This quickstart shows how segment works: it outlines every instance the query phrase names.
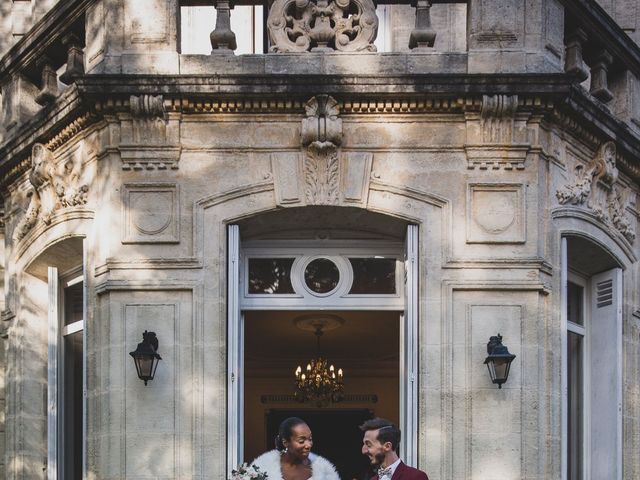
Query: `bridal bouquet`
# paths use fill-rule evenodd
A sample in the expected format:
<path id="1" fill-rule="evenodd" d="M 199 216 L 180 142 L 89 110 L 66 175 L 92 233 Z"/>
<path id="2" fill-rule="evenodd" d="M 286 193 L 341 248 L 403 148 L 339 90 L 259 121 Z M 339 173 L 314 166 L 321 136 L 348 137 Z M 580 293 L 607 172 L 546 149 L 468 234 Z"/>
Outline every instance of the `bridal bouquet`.
<path id="1" fill-rule="evenodd" d="M 268 476 L 266 472 L 262 472 L 257 466 L 253 465 L 249 465 L 246 463 L 244 463 L 236 469 L 232 470 L 229 480 L 266 480 Z"/>

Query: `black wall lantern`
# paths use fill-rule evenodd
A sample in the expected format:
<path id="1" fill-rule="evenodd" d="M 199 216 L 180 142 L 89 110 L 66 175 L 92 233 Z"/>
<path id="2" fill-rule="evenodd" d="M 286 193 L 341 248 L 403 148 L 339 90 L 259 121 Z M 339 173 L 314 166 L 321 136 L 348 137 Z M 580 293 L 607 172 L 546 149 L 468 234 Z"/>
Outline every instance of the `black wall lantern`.
<path id="1" fill-rule="evenodd" d="M 149 332 L 145 330 L 143 334 L 143 341 L 137 345 L 136 350 L 130 353 L 134 360 L 137 372 L 139 378 L 143 380 L 146 386 L 148 381 L 154 378 L 158 363 L 161 358 L 157 351 L 159 344 L 155 332 Z"/>
<path id="2" fill-rule="evenodd" d="M 498 384 L 499 388 L 501 389 L 502 384 L 506 382 L 508 378 L 511 363 L 516 357 L 516 355 L 509 353 L 507 347 L 502 344 L 502 337 L 499 333 L 497 336 L 491 336 L 489 341 L 487 344 L 487 351 L 488 355 L 483 363 L 487 365 L 491 379 L 493 384 Z"/>

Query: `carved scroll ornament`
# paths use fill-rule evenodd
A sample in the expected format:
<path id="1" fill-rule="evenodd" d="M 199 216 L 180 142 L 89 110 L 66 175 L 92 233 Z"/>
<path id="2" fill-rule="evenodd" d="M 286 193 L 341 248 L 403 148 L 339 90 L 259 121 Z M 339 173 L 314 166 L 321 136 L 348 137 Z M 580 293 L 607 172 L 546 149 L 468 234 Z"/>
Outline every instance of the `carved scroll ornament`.
<path id="1" fill-rule="evenodd" d="M 342 121 L 338 116 L 340 112 L 337 101 L 328 95 L 318 95 L 307 102 L 305 109 L 306 117 L 302 120 L 301 137 L 301 143 L 307 150 L 304 162 L 305 194 L 307 203 L 319 205 L 337 204 L 339 200 L 339 163 L 338 148 L 342 139 Z"/>
<path id="2" fill-rule="evenodd" d="M 54 212 L 64 208 L 86 204 L 88 187 L 80 182 L 80 162 L 69 161 L 61 165 L 56 165 L 54 156 L 44 145 L 37 143 L 32 147 L 32 167 L 29 178 L 32 188 L 30 194 L 31 198 L 25 215 L 17 226 L 15 235 L 17 240 L 21 240 L 36 224 L 40 217 L 46 225 L 50 223 Z"/>
<path id="3" fill-rule="evenodd" d="M 603 144 L 589 166 L 578 165 L 575 169 L 576 173 L 576 178 L 574 182 L 560 187 L 556 192 L 556 197 L 561 205 L 569 204 L 578 206 L 585 205 L 598 220 L 613 225 L 628 241 L 633 242 L 635 238 L 635 232 L 631 226 L 631 222 L 624 212 L 624 206 L 627 202 L 626 193 L 621 193 L 616 187 L 618 172 L 616 165 L 616 148 L 614 142 L 610 141 Z"/>
<path id="4" fill-rule="evenodd" d="M 267 25 L 272 45 L 271 52 L 331 51 L 335 50 L 347 52 L 364 51 L 377 51 L 373 43 L 377 33 L 378 21 L 373 0 L 275 0 L 270 9 Z"/>

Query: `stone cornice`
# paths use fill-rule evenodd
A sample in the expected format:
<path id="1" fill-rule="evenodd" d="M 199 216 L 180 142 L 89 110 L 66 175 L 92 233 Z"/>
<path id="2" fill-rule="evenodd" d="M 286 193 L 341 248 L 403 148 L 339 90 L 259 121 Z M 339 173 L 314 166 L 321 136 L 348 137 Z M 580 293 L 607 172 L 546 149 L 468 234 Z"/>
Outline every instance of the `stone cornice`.
<path id="1" fill-rule="evenodd" d="M 355 73 L 351 75 L 296 75 L 292 74 L 244 75 L 239 74 L 233 75 L 216 74 L 195 76 L 99 75 L 86 76 L 77 80 L 77 87 L 82 94 L 88 97 L 103 98 L 106 91 L 115 96 L 120 95 L 161 94 L 168 96 L 187 94 L 192 97 L 213 95 L 245 97 L 266 95 L 270 98 L 307 99 L 321 91 L 331 95 L 365 95 L 394 97 L 415 94 L 463 96 L 470 94 L 539 94 L 561 96 L 569 92 L 572 79 L 564 74 L 424 74 L 402 75 L 363 75 Z"/>
<path id="2" fill-rule="evenodd" d="M 640 157 L 640 138 L 606 108 L 594 101 L 580 87 L 572 85 L 572 78 L 562 74 L 540 75 L 464 75 L 428 74 L 430 75 L 390 76 L 380 75 L 351 77 L 282 75 L 257 76 L 227 75 L 199 76 L 87 76 L 80 79 L 55 102 L 18 129 L 0 148 L 0 168 L 4 184 L 24 171 L 33 141 L 40 142 L 55 150 L 70 138 L 110 113 L 131 113 L 130 99 L 132 95 L 161 95 L 165 110 L 170 114 L 193 113 L 255 113 L 260 114 L 275 113 L 302 114 L 304 102 L 319 92 L 332 94 L 338 101 L 343 114 L 399 114 L 432 113 L 456 114 L 480 111 L 483 96 L 500 94 L 517 95 L 519 111 L 547 114 L 555 108 L 554 120 L 566 128 L 595 143 L 611 139 L 618 144 L 620 169 L 640 184 L 640 167 L 634 160 Z"/>

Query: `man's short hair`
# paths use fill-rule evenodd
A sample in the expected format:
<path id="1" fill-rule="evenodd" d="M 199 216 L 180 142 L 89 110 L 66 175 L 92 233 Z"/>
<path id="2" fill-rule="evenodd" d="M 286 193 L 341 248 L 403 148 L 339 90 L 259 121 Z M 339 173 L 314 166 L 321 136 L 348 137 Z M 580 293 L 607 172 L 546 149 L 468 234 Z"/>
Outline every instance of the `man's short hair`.
<path id="1" fill-rule="evenodd" d="M 377 439 L 383 444 L 387 442 L 391 443 L 393 449 L 397 453 L 401 438 L 401 431 L 394 423 L 382 418 L 377 417 L 366 421 L 359 427 L 364 432 L 374 430 L 378 430 Z"/>

